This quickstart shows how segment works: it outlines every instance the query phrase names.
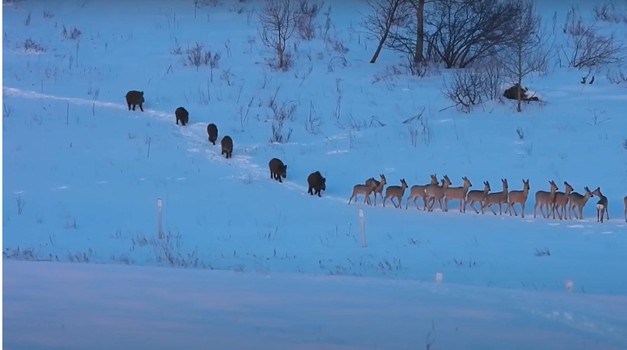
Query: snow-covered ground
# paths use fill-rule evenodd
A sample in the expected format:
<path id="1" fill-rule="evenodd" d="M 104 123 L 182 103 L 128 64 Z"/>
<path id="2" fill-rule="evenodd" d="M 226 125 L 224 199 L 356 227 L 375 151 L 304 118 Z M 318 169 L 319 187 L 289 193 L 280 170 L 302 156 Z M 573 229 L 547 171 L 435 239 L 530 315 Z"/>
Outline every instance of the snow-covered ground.
<path id="1" fill-rule="evenodd" d="M 579 84 L 586 72 L 561 67 L 556 60 L 547 74 L 530 77 L 525 83 L 544 100 L 517 113 L 509 100 L 493 101 L 466 115 L 455 110 L 440 91 L 450 71 L 436 70 L 422 78 L 393 73 L 402 59 L 385 49 L 376 65 L 368 63 L 376 44 L 360 29 L 360 2 L 326 3 L 317 20 L 317 37 L 311 41 L 294 40 L 290 45 L 295 65 L 288 72 L 276 72 L 266 62 L 274 56 L 260 43 L 257 19 L 263 3 L 251 1 L 228 1 L 195 9 L 193 2 L 15 1 L 3 3 L 3 179 L 2 190 L 5 348 L 171 348 L 176 344 L 190 348 L 423 348 L 435 337 L 431 349 L 472 348 L 524 348 L 615 349 L 626 347 L 627 233 L 622 201 L 627 192 L 627 152 L 626 85 L 611 83 L 604 69 L 595 72 L 595 84 Z M 521 189 L 524 178 L 532 185 L 524 216 L 460 213 L 458 202 L 449 202 L 450 212 L 395 208 L 377 198 L 377 207 L 348 202 L 354 184 L 384 173 L 390 185 L 428 183 L 430 174 L 448 175 L 456 187 L 468 176 L 477 191 L 489 180 L 493 191 L 499 191 L 502 177 L 508 179 L 510 189 Z M 609 200 L 610 221 L 596 223 L 596 197 L 589 200 L 582 220 L 534 219 L 534 192 L 549 189 L 549 179 L 561 187 L 566 180 L 579 192 L 600 187 Z M 220 138 L 230 134 L 235 144 L 232 160 L 207 141 L 206 123 L 217 123 Z M 271 142 L 273 118 L 270 102 L 295 113 L 283 124 L 286 143 Z M 186 51 L 198 44 L 219 57 L 215 68 L 189 66 Z M 561 26 L 571 3 L 541 3 L 544 20 Z M 321 198 L 307 195 L 307 176 L 318 169 L 328 181 Z M 287 179 L 282 183 L 271 180 L 267 161 L 276 156 L 288 165 Z M 128 111 L 124 98 L 128 89 L 145 91 L 144 111 Z M 189 126 L 174 125 L 174 110 L 181 105 L 191 113 Z M 626 25 L 603 23 L 599 30 L 614 32 L 618 41 L 625 42 Z M 361 247 L 360 208 L 364 213 L 367 247 Z M 592 4 L 580 1 L 581 14 L 590 17 Z M 162 234 L 158 234 L 158 199 L 162 200 Z"/>

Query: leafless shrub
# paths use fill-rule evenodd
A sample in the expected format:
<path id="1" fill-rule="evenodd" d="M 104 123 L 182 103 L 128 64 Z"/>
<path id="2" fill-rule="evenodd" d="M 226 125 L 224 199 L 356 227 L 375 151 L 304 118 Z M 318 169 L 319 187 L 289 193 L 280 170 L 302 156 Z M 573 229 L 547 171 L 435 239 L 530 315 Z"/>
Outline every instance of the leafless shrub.
<path id="1" fill-rule="evenodd" d="M 45 10 L 44 9 L 42 16 L 43 14 L 43 18 L 47 18 L 47 19 L 55 17 L 54 16 L 54 15 L 51 11 Z"/>
<path id="2" fill-rule="evenodd" d="M 418 114 L 407 119 L 403 121 L 404 124 L 408 124 L 408 130 L 411 144 L 415 147 L 417 146 L 418 136 L 419 136 L 425 145 L 428 145 L 432 139 L 433 134 L 431 125 L 428 119 L 424 114 L 425 109 L 424 107 Z M 414 126 L 415 123 L 418 123 L 418 126 Z"/>
<path id="3" fill-rule="evenodd" d="M 343 55 L 348 54 L 349 50 L 344 44 L 342 41 L 330 35 L 325 38 L 325 45 L 327 49 L 333 52 Z"/>
<path id="4" fill-rule="evenodd" d="M 25 203 L 24 199 L 20 196 L 19 195 L 16 199 L 17 210 L 17 214 L 20 215 L 22 214 L 24 209 Z"/>
<path id="5" fill-rule="evenodd" d="M 197 72 L 201 66 L 209 66 L 211 71 L 211 79 L 212 77 L 213 69 L 219 66 L 220 54 L 218 53 L 213 53 L 210 51 L 206 51 L 203 44 L 197 42 L 194 47 L 187 49 L 187 63 L 192 66 L 196 67 Z"/>
<path id="6" fill-rule="evenodd" d="M 29 12 L 26 18 L 24 24 L 25 22 L 25 26 L 29 26 L 31 22 L 31 12 Z"/>
<path id="7" fill-rule="evenodd" d="M 24 41 L 22 45 L 25 52 L 34 54 L 38 54 L 46 52 L 46 49 L 38 43 L 29 38 Z"/>
<path id="8" fill-rule="evenodd" d="M 566 36 L 568 53 L 564 48 L 563 53 L 569 66 L 580 69 L 585 68 L 590 68 L 604 65 L 621 63 L 624 59 L 624 44 L 615 42 L 613 34 L 608 36 L 599 34 L 595 25 L 585 23 L 577 11 L 574 7 L 568 11 L 566 22 L 563 27 L 563 31 Z"/>
<path id="9" fill-rule="evenodd" d="M 347 66 L 348 62 L 347 61 L 344 57 L 340 56 L 336 56 L 331 58 L 327 64 L 327 68 L 328 72 L 334 72 L 336 68 L 341 67 L 343 68 Z"/>
<path id="10" fill-rule="evenodd" d="M 483 76 L 484 85 L 486 97 L 490 100 L 494 100 L 498 98 L 502 95 L 501 87 L 503 82 L 503 67 L 501 63 L 497 57 L 492 57 L 487 59 L 483 59 L 478 62 L 475 69 L 481 72 Z"/>
<path id="11" fill-rule="evenodd" d="M 276 61 L 271 65 L 278 70 L 287 71 L 292 65 L 292 61 L 287 44 L 296 29 L 296 17 L 292 0 L 268 0 L 265 7 L 262 10 L 259 16 L 260 28 L 260 36 L 263 44 L 274 51 L 276 55 Z"/>
<path id="12" fill-rule="evenodd" d="M 551 255 L 549 249 L 540 249 L 536 248 L 534 255 L 537 257 L 542 257 L 549 256 Z"/>
<path id="13" fill-rule="evenodd" d="M 311 40 L 315 38 L 315 28 L 314 21 L 318 15 L 324 3 L 310 3 L 309 0 L 299 0 L 295 10 L 296 12 L 295 18 L 296 22 L 296 30 L 302 40 Z"/>
<path id="14" fill-rule="evenodd" d="M 74 27 L 73 27 L 69 29 L 64 25 L 63 24 L 62 36 L 67 40 L 77 40 L 81 37 L 81 32 L 78 28 Z"/>
<path id="15" fill-rule="evenodd" d="M 19 246 L 16 248 L 5 248 L 3 251 L 3 257 L 5 258 L 19 260 L 36 261 L 41 260 L 36 252 L 31 248 L 20 248 Z"/>
<path id="16" fill-rule="evenodd" d="M 432 29 L 427 38 L 428 49 L 427 54 L 436 57 L 449 68 L 457 67 L 464 68 L 471 66 L 477 60 L 494 55 L 502 45 L 509 43 L 514 37 L 514 33 L 511 29 L 511 19 L 515 17 L 519 10 L 519 5 L 517 1 L 484 0 L 458 0 L 456 1 L 435 1 L 428 14 L 425 18 L 426 25 Z"/>
<path id="17" fill-rule="evenodd" d="M 617 69 L 612 69 L 608 70 L 607 75 L 607 79 L 611 82 L 609 83 L 616 84 L 627 83 L 627 75 L 622 71 L 623 70 L 619 68 Z"/>
<path id="18" fill-rule="evenodd" d="M 3 103 L 3 118 L 7 118 L 11 117 L 11 116 L 13 112 L 13 107 L 10 106 L 5 103 Z"/>
<path id="19" fill-rule="evenodd" d="M 285 102 L 279 105 L 276 100 L 276 94 L 270 101 L 268 106 L 272 113 L 272 133 L 270 141 L 274 143 L 282 143 L 289 142 L 290 136 L 291 138 L 292 129 L 286 127 L 286 122 L 293 120 L 295 112 L 297 108 L 296 104 L 292 102 Z"/>
<path id="20" fill-rule="evenodd" d="M 596 4 L 593 9 L 595 19 L 600 21 L 616 23 L 627 23 L 627 10 L 624 8 L 617 7 L 613 1 L 609 1 L 602 4 Z"/>
<path id="21" fill-rule="evenodd" d="M 487 97 L 486 92 L 486 81 L 484 75 L 475 70 L 471 70 L 467 71 L 463 70 L 458 70 L 453 75 L 453 80 L 451 84 L 449 84 L 445 81 L 443 94 L 453 102 L 457 109 L 465 113 L 471 112 L 475 106 L 481 104 Z"/>
<path id="22" fill-rule="evenodd" d="M 322 123 L 321 119 L 317 116 L 313 103 L 314 102 L 310 102 L 310 107 L 309 114 L 306 121 L 305 122 L 305 130 L 312 134 L 317 134 Z"/>
<path id="23" fill-rule="evenodd" d="M 76 218 L 72 217 L 68 217 L 67 219 L 66 217 L 66 222 L 64 226 L 67 229 L 77 229 L 77 223 Z"/>
<path id="24" fill-rule="evenodd" d="M 249 116 L 249 113 L 254 101 L 254 97 L 251 97 L 251 98 L 246 106 L 240 106 L 239 112 L 240 116 L 240 126 L 243 131 L 245 126 L 248 122 Z"/>

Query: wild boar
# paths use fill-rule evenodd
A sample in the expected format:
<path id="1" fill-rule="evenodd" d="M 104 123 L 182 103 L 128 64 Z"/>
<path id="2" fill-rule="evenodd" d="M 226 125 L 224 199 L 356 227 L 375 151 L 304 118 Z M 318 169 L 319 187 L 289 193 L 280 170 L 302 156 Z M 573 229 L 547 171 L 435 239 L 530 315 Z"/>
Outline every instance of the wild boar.
<path id="1" fill-rule="evenodd" d="M 175 112 L 176 122 L 178 126 L 179 120 L 184 127 L 188 122 L 189 120 L 189 115 L 188 111 L 184 108 L 182 107 L 178 107 Z"/>
<path id="2" fill-rule="evenodd" d="M 126 101 L 128 105 L 129 110 L 135 110 L 135 109 L 138 104 L 140 109 L 143 113 L 143 104 L 145 101 L 144 96 L 144 92 L 142 91 L 138 91 L 132 90 L 127 92 L 126 96 Z"/>
<path id="3" fill-rule="evenodd" d="M 233 146 L 233 142 L 231 137 L 227 135 L 222 138 L 221 143 L 221 153 L 223 156 L 224 154 L 227 159 L 232 157 Z"/>
<path id="4" fill-rule="evenodd" d="M 286 174 L 287 166 L 280 159 L 276 158 L 272 158 L 269 162 L 269 166 L 271 178 L 280 181 L 278 182 L 282 182 L 282 178 L 286 178 Z"/>
<path id="5" fill-rule="evenodd" d="M 214 146 L 218 136 L 218 130 L 216 125 L 212 123 L 209 123 L 207 127 L 208 138 L 209 142 L 211 142 Z"/>
<path id="6" fill-rule="evenodd" d="M 310 174 L 307 179 L 308 184 L 309 188 L 308 189 L 308 193 L 312 195 L 317 194 L 320 198 L 321 196 L 321 191 L 324 190 L 326 191 L 326 178 L 323 177 L 319 171 Z"/>

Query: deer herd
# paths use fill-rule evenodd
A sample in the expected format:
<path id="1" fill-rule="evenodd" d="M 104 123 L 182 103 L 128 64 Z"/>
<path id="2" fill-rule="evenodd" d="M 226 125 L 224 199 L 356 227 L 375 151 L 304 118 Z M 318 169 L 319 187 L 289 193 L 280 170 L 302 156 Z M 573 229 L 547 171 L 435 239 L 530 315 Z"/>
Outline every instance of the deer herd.
<path id="1" fill-rule="evenodd" d="M 516 205 L 520 205 L 521 217 L 525 218 L 525 208 L 530 189 L 529 179 L 522 179 L 522 190 L 509 190 L 508 179 L 501 179 L 502 191 L 493 192 L 488 181 L 483 181 L 483 190 L 470 190 L 472 184 L 467 177 L 462 177 L 463 183 L 462 187 L 451 187 L 452 183 L 446 174 L 439 182 L 436 175 L 431 175 L 430 183 L 422 185 L 415 185 L 410 188 L 404 179 L 400 179 L 401 186 L 394 185 L 386 187 L 387 181 L 385 175 L 381 174 L 380 179 L 370 178 L 363 183 L 354 185 L 348 205 L 360 195 L 364 196 L 364 203 L 372 205 L 370 195 L 374 193 L 374 205 L 375 207 L 378 193 L 384 208 L 388 199 L 396 208 L 402 208 L 402 200 L 405 192 L 409 187 L 409 194 L 406 200 L 405 210 L 412 204 L 420 210 L 418 200 L 422 198 L 422 210 L 432 212 L 437 203 L 442 211 L 448 211 L 448 201 L 459 201 L 459 211 L 464 214 L 468 205 L 477 213 L 484 213 L 488 210 L 497 215 L 495 208 L 498 206 L 498 214 L 508 213 L 517 216 Z M 562 220 L 574 219 L 583 220 L 583 209 L 589 199 L 595 196 L 599 198 L 596 205 L 597 211 L 597 222 L 603 223 L 605 218 L 609 221 L 608 200 L 599 187 L 592 191 L 586 186 L 583 194 L 576 192 L 568 182 L 564 181 L 564 192 L 559 191 L 559 187 L 552 179 L 549 183 L 549 191 L 536 191 L 533 213 L 535 219 L 538 209 L 544 218 L 550 218 Z M 627 196 L 624 197 L 625 219 L 627 223 Z"/>

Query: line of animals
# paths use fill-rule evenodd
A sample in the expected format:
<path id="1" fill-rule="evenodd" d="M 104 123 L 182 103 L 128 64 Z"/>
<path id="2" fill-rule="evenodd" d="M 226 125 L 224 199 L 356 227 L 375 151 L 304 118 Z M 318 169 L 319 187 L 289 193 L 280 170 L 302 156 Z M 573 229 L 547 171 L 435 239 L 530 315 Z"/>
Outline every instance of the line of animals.
<path id="1" fill-rule="evenodd" d="M 484 214 L 486 209 L 490 209 L 493 214 L 497 214 L 493 207 L 499 205 L 499 215 L 509 211 L 510 215 L 518 215 L 514 205 L 519 204 L 521 208 L 521 217 L 525 217 L 525 208 L 530 189 L 529 179 L 523 180 L 523 189 L 509 191 L 507 179 L 501 179 L 502 185 L 502 192 L 492 192 L 488 181 L 483 182 L 484 186 L 483 190 L 469 190 L 472 184 L 467 177 L 462 177 L 463 187 L 450 187 L 452 183 L 446 174 L 441 181 L 433 173 L 430 183 L 423 185 L 416 185 L 411 187 L 406 202 L 405 209 L 407 209 L 412 201 L 418 210 L 418 199 L 423 198 L 423 211 L 433 211 L 436 201 L 444 212 L 448 211 L 448 201 L 460 200 L 459 211 L 465 213 L 466 208 L 469 204 L 476 212 Z M 608 200 L 598 187 L 592 192 L 588 187 L 584 187 L 585 194 L 576 193 L 568 182 L 564 181 L 564 192 L 559 191 L 558 185 L 553 180 L 549 181 L 550 191 L 539 191 L 535 192 L 534 219 L 539 208 L 544 218 L 558 218 L 562 220 L 575 218 L 579 220 L 583 219 L 583 209 L 589 199 L 596 195 L 599 199 L 596 206 L 597 210 L 597 222 L 604 222 L 605 217 L 609 221 Z M 364 195 L 364 203 L 372 205 L 370 194 L 374 193 L 374 205 L 376 205 L 377 193 L 382 200 L 384 208 L 388 198 L 397 209 L 402 207 L 401 202 L 408 185 L 404 179 L 400 179 L 401 186 L 386 186 L 387 182 L 385 175 L 381 174 L 380 179 L 370 178 L 361 184 L 354 185 L 348 204 L 359 195 Z M 624 199 L 625 212 L 625 222 L 627 222 L 627 195 Z M 479 210 L 474 204 L 480 205 Z M 385 187 L 385 195 L 382 194 Z"/>
<path id="2" fill-rule="evenodd" d="M 465 213 L 468 204 L 478 213 L 484 214 L 487 207 L 496 215 L 493 206 L 499 205 L 499 215 L 503 215 L 503 206 L 505 206 L 505 211 L 517 216 L 515 205 L 521 205 L 521 215 L 524 219 L 526 203 L 530 189 L 529 180 L 523 180 L 523 189 L 509 191 L 507 179 L 501 179 L 503 191 L 499 192 L 491 192 L 489 181 L 484 181 L 484 190 L 469 190 L 472 184 L 468 178 L 462 177 L 463 187 L 451 187 L 452 181 L 445 175 L 440 183 L 434 173 L 429 184 L 412 186 L 405 206 L 407 210 L 412 200 L 418 210 L 418 199 L 423 198 L 423 211 L 433 211 L 437 200 L 442 211 L 448 211 L 448 202 L 452 200 L 460 200 L 459 211 Z M 571 185 L 564 181 L 565 190 L 561 193 L 555 181 L 549 181 L 550 191 L 539 191 L 535 192 L 534 219 L 539 208 L 544 218 L 557 217 L 561 220 L 573 218 L 583 219 L 583 209 L 589 199 L 594 196 L 598 196 L 597 209 L 597 222 L 604 222 L 604 217 L 609 221 L 608 200 L 599 187 L 592 191 L 586 186 L 583 195 L 574 191 Z M 384 208 L 388 198 L 396 208 L 402 208 L 402 199 L 408 186 L 404 179 L 400 180 L 402 186 L 388 186 L 385 176 L 381 173 L 379 181 L 371 177 L 362 184 L 354 185 L 348 204 L 359 195 L 364 195 L 364 203 L 372 205 L 370 194 L 374 192 L 374 205 L 376 206 L 377 193 L 382 200 Z M 326 190 L 326 180 L 318 170 L 307 177 L 309 194 L 321 197 L 321 191 Z M 287 177 L 287 165 L 277 158 L 273 158 L 269 161 L 270 177 L 280 182 Z M 143 113 L 144 92 L 132 90 L 125 95 L 129 110 L 135 110 L 137 105 Z M 227 159 L 232 157 L 233 139 L 227 135 L 221 139 L 221 152 Z M 184 126 L 189 123 L 189 112 L 183 107 L 178 107 L 175 111 L 175 122 Z M 218 128 L 213 122 L 207 125 L 208 141 L 214 145 L 218 136 Z M 627 195 L 624 199 L 625 211 L 625 220 L 627 223 Z M 480 204 L 480 210 L 476 208 L 474 204 Z M 385 196 L 382 194 L 385 187 Z"/>
<path id="3" fill-rule="evenodd" d="M 326 190 L 326 180 L 318 170 L 310 174 L 307 180 L 309 185 L 308 194 L 321 196 L 321 191 Z M 273 158 L 269 161 L 270 177 L 280 182 L 287 177 L 287 165 L 277 158 Z M 132 90 L 127 92 L 126 96 L 126 100 L 129 110 L 135 110 L 137 105 L 143 113 L 144 93 L 143 91 Z M 221 155 L 225 155 L 227 159 L 232 157 L 233 147 L 233 141 L 230 136 L 226 135 L 221 139 Z M 175 121 L 177 126 L 180 122 L 183 127 L 189 123 L 189 112 L 183 107 L 178 107 L 175 111 Z M 218 127 L 213 123 L 209 123 L 207 127 L 208 141 L 215 146 L 218 136 Z"/>

